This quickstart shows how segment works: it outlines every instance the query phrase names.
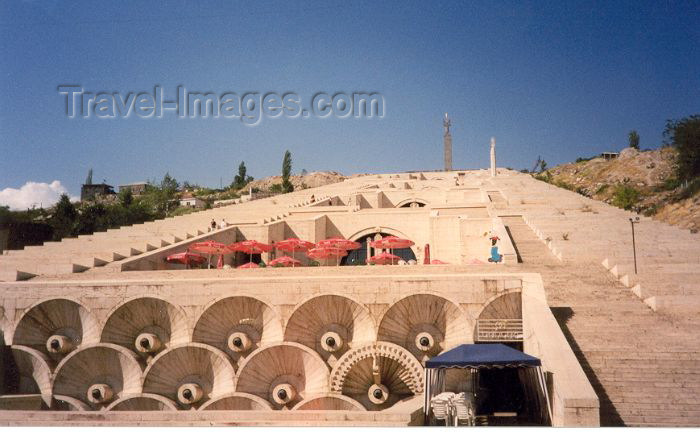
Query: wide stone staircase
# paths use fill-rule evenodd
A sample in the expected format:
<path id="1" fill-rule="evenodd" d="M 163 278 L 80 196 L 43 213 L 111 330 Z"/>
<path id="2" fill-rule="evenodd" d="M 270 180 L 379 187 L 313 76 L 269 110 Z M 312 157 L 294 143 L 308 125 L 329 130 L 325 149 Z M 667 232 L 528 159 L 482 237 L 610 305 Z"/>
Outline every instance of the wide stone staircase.
<path id="1" fill-rule="evenodd" d="M 28 246 L 21 250 L 9 250 L 0 255 L 0 281 L 17 281 L 29 279 L 39 275 L 55 275 L 79 273 L 95 268 L 111 266 L 127 259 L 160 249 L 182 244 L 185 248 L 187 243 L 209 239 L 217 240 L 220 230 L 209 232 L 210 221 L 214 218 L 217 223 L 224 219 L 233 227 L 265 224 L 285 218 L 290 213 L 280 213 L 280 206 L 286 209 L 311 205 L 308 197 L 312 192 L 305 191 L 223 207 L 133 225 L 56 241 L 50 241 L 38 246 Z M 325 197 L 316 192 L 320 199 Z"/>
<path id="2" fill-rule="evenodd" d="M 554 257 L 549 249 L 519 217 L 503 218 L 516 244 L 526 270 L 541 273 L 549 304 L 565 335 L 600 399 L 601 426 L 700 426 L 700 319 L 689 315 L 675 316 L 655 312 L 648 307 L 597 262 L 562 263 Z"/>

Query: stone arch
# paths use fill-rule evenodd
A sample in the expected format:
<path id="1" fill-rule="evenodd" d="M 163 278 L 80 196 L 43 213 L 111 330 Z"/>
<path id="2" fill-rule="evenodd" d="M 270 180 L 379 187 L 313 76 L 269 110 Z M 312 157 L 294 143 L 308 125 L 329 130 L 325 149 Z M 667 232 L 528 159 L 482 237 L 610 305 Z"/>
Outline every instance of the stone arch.
<path id="1" fill-rule="evenodd" d="M 112 343 L 123 346 L 131 350 L 136 351 L 135 343 L 138 336 L 145 333 L 155 335 L 159 343 L 165 348 L 189 342 L 189 319 L 183 308 L 170 302 L 159 296 L 147 295 L 140 295 L 121 302 L 112 308 L 102 329 L 100 341 L 106 343 Z M 154 355 L 161 348 L 157 348 L 152 352 L 139 354 Z"/>
<path id="2" fill-rule="evenodd" d="M 493 296 L 484 302 L 484 305 L 477 315 L 477 319 L 483 318 L 492 319 L 498 318 L 511 319 L 522 319 L 522 302 L 521 298 L 522 290 L 519 288 L 504 291 Z"/>
<path id="3" fill-rule="evenodd" d="M 359 238 L 366 236 L 364 235 L 379 233 L 383 233 L 395 236 L 402 238 L 408 238 L 405 233 L 390 227 L 384 226 L 371 226 L 373 227 L 368 227 L 361 230 L 357 231 L 353 234 L 347 237 L 350 240 L 354 241 Z"/>
<path id="4" fill-rule="evenodd" d="M 178 400 L 178 394 L 182 386 L 193 384 L 201 389 L 202 396 L 190 403 L 180 401 L 181 404 L 196 407 L 200 406 L 208 400 L 232 391 L 235 378 L 235 369 L 227 355 L 215 347 L 200 343 L 191 342 L 185 344 L 169 348 L 155 356 L 143 373 L 143 392 L 157 394 L 173 400 Z"/>
<path id="5" fill-rule="evenodd" d="M 331 361 L 338 358 L 354 345 L 372 342 L 376 334 L 376 326 L 369 310 L 365 305 L 345 295 L 334 294 L 311 295 L 295 307 L 286 323 L 284 337 L 285 341 L 300 343 L 314 350 L 326 361 Z M 335 345 L 331 347 L 327 346 L 322 339 L 324 335 L 338 340 Z"/>
<path id="6" fill-rule="evenodd" d="M 361 239 L 366 236 L 370 235 L 381 234 L 395 236 L 401 238 L 405 238 L 410 239 L 410 237 L 406 236 L 403 232 L 390 227 L 382 226 L 375 226 L 373 227 L 366 228 L 356 232 L 347 238 L 353 241 L 357 241 Z M 417 244 L 415 244 L 409 248 L 416 260 L 418 262 L 419 253 L 417 248 Z M 346 260 L 345 256 L 341 261 L 343 264 Z"/>
<path id="7" fill-rule="evenodd" d="M 60 411 L 87 411 L 91 408 L 85 403 L 78 399 L 69 396 L 61 395 L 53 395 L 53 400 L 52 409 Z"/>
<path id="8" fill-rule="evenodd" d="M 231 392 L 208 401 L 199 408 L 200 412 L 202 410 L 272 410 L 273 408 L 270 402 L 258 396 L 251 394 L 239 392 Z"/>
<path id="9" fill-rule="evenodd" d="M 500 321 L 503 320 L 522 320 L 522 288 L 516 288 L 499 293 L 493 296 L 486 301 L 477 315 L 477 321 L 478 325 L 474 327 L 474 340 L 482 340 L 486 341 L 499 340 L 503 337 L 512 338 L 518 340 L 522 340 L 522 321 Z M 482 336 L 479 336 L 480 331 Z"/>
<path id="10" fill-rule="evenodd" d="M 35 349 L 24 346 L 17 345 L 10 347 L 10 357 L 5 359 L 8 361 L 3 366 L 6 372 L 6 376 L 4 384 L 5 394 L 35 394 L 40 393 L 45 404 L 50 407 L 52 390 L 51 379 L 50 359 L 43 353 Z"/>
<path id="11" fill-rule="evenodd" d="M 401 208 L 405 206 L 414 202 L 421 204 L 423 205 L 421 206 L 427 206 L 429 205 L 429 201 L 425 199 L 421 198 L 413 197 L 412 198 L 408 198 L 401 201 L 394 207 L 397 208 Z"/>
<path id="12" fill-rule="evenodd" d="M 340 394 L 329 394 L 325 395 L 321 395 L 302 402 L 291 409 L 294 410 L 331 410 L 354 411 L 366 411 L 365 407 L 359 402 L 347 396 Z"/>
<path id="13" fill-rule="evenodd" d="M 93 384 L 103 384 L 109 386 L 117 399 L 123 395 L 141 393 L 141 368 L 135 353 L 119 345 L 106 343 L 98 343 L 81 347 L 67 355 L 57 366 L 52 381 L 52 391 L 54 395 L 63 395 L 77 399 L 91 406 L 96 407 L 101 405 L 90 401 L 87 396 L 88 390 Z"/>
<path id="14" fill-rule="evenodd" d="M 46 346 L 48 339 L 53 336 L 67 337 L 73 347 L 99 342 L 99 322 L 86 306 L 77 300 L 63 297 L 53 297 L 36 302 L 24 311 L 18 320 L 11 336 L 11 344 L 28 346 L 46 354 L 52 359 L 57 361 L 65 355 L 50 353 Z"/>
<path id="15" fill-rule="evenodd" d="M 398 345 L 388 342 L 376 342 L 348 351 L 338 360 L 331 373 L 331 392 L 335 394 L 342 394 L 358 401 L 368 410 L 379 410 L 387 408 L 400 400 L 423 392 L 423 366 L 409 351 Z M 388 396 L 381 402 L 372 400 L 370 394 L 373 388 L 378 385 L 384 386 L 380 389 Z M 376 383 L 378 377 L 380 385 Z"/>
<path id="16" fill-rule="evenodd" d="M 108 411 L 173 411 L 177 410 L 177 406 L 175 402 L 161 395 L 145 393 L 129 395 L 112 402 L 106 409 Z"/>
<path id="17" fill-rule="evenodd" d="M 256 395 L 269 401 L 275 409 L 290 408 L 309 397 L 315 396 L 327 392 L 329 377 L 329 371 L 328 367 L 321 357 L 312 349 L 304 345 L 293 342 L 284 342 L 279 344 L 260 348 L 247 357 L 241 364 L 236 379 L 235 391 Z M 284 405 L 276 399 L 275 394 L 281 386 L 291 386 L 293 395 Z"/>
<path id="18" fill-rule="evenodd" d="M 434 293 L 422 292 L 407 295 L 392 304 L 383 315 L 380 321 L 376 340 L 392 342 L 405 348 L 419 360 L 424 361 L 440 352 L 460 344 L 470 342 L 469 337 L 472 333 L 473 323 L 460 305 L 445 297 Z"/>
<path id="19" fill-rule="evenodd" d="M 207 304 L 197 318 L 193 329 L 192 338 L 193 342 L 201 342 L 215 347 L 229 355 L 236 365 L 258 348 L 283 341 L 282 320 L 277 310 L 268 303 L 251 296 L 225 296 L 216 299 Z M 234 332 L 240 338 L 246 339 L 240 347 L 233 345 L 231 338 L 235 336 Z"/>

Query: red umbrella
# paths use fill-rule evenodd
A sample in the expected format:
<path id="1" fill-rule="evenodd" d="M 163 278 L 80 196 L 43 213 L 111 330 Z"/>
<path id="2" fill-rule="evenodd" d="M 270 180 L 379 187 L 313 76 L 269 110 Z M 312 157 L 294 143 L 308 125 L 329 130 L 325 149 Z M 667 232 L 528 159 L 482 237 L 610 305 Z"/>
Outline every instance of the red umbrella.
<path id="1" fill-rule="evenodd" d="M 424 250 L 424 260 L 423 264 L 425 265 L 429 265 L 431 263 L 430 256 L 430 248 L 429 244 L 426 244 Z"/>
<path id="2" fill-rule="evenodd" d="M 295 238 L 288 238 L 288 239 L 277 242 L 274 246 L 276 249 L 284 251 L 291 252 L 293 259 L 295 251 L 307 251 L 315 247 L 315 243 Z"/>
<path id="3" fill-rule="evenodd" d="M 177 253 L 167 256 L 166 261 L 172 263 L 178 263 L 188 265 L 192 263 L 199 264 L 203 263 L 207 259 L 200 255 L 194 253 L 188 252 L 180 252 L 182 253 Z"/>
<path id="4" fill-rule="evenodd" d="M 247 263 L 237 267 L 239 269 L 258 268 L 259 266 L 259 265 L 253 262 L 249 262 Z"/>
<path id="5" fill-rule="evenodd" d="M 341 237 L 337 237 L 333 238 L 322 240 L 317 243 L 318 247 L 331 248 L 337 248 L 345 250 L 354 250 L 360 248 L 361 244 L 357 242 L 345 239 Z"/>
<path id="6" fill-rule="evenodd" d="M 343 249 L 339 248 L 325 247 L 317 247 L 307 251 L 308 256 L 314 259 L 325 259 L 334 256 L 337 258 L 347 255 L 347 251 Z M 338 260 L 336 264 L 339 264 Z"/>
<path id="7" fill-rule="evenodd" d="M 259 242 L 255 240 L 246 240 L 228 245 L 228 248 L 232 251 L 238 251 L 243 252 L 250 255 L 250 260 L 252 263 L 252 255 L 271 251 L 273 248 L 273 246 Z"/>
<path id="8" fill-rule="evenodd" d="M 301 261 L 295 259 L 288 256 L 283 256 L 273 260 L 268 263 L 268 266 L 276 266 L 293 267 L 301 265 Z"/>
<path id="9" fill-rule="evenodd" d="M 199 252 L 209 255 L 209 260 L 208 267 L 211 267 L 211 255 L 214 254 L 221 254 L 221 255 L 230 253 L 230 251 L 225 244 L 217 242 L 211 240 L 195 243 L 189 246 L 189 250 L 193 250 Z"/>
<path id="10" fill-rule="evenodd" d="M 381 265 L 388 263 L 394 264 L 396 261 L 401 260 L 401 257 L 385 252 L 371 257 L 367 259 L 367 263 L 372 263 L 376 264 Z"/>
<path id="11" fill-rule="evenodd" d="M 412 241 L 407 239 L 403 239 L 395 236 L 388 236 L 379 240 L 371 242 L 370 245 L 371 247 L 379 249 L 391 249 L 389 250 L 407 248 L 416 244 Z"/>
<path id="12" fill-rule="evenodd" d="M 225 244 L 209 240 L 207 241 L 195 243 L 189 246 L 189 249 L 199 252 L 207 254 L 218 254 L 227 253 L 227 247 Z"/>

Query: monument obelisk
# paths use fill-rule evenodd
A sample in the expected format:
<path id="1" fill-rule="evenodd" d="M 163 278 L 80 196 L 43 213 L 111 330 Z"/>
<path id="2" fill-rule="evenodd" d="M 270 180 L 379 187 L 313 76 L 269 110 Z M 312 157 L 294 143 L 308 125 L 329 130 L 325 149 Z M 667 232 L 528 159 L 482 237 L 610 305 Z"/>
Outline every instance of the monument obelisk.
<path id="1" fill-rule="evenodd" d="M 496 162 L 495 143 L 495 139 L 496 138 L 492 137 L 490 143 L 490 173 L 492 177 L 496 177 Z"/>
<path id="2" fill-rule="evenodd" d="M 445 171 L 452 171 L 452 138 L 450 132 L 451 121 L 450 120 L 447 113 L 445 112 L 443 121 L 444 133 L 443 139 L 444 143 L 444 159 Z"/>

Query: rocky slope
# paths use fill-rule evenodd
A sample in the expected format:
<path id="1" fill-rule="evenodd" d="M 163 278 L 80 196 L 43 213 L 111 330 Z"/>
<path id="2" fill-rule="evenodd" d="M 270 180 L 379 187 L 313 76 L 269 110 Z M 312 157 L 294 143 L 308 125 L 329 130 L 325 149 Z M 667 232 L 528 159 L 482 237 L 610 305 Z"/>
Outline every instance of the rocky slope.
<path id="1" fill-rule="evenodd" d="M 290 180 L 293 185 L 295 190 L 322 186 L 343 181 L 347 178 L 341 174 L 333 171 L 322 171 L 320 172 L 312 172 L 303 176 L 299 175 L 290 177 Z M 281 184 L 282 180 L 281 176 L 269 176 L 249 183 L 247 187 L 257 188 L 262 191 L 267 191 L 274 184 Z"/>
<path id="2" fill-rule="evenodd" d="M 639 212 L 658 220 L 692 230 L 700 230 L 700 194 L 696 193 L 690 197 L 682 198 L 684 186 L 675 179 L 675 166 L 676 152 L 674 148 L 665 147 L 659 149 L 640 152 L 631 148 L 623 149 L 618 159 L 606 160 L 600 157 L 556 166 L 540 177 L 559 186 L 574 190 L 591 198 Z"/>

